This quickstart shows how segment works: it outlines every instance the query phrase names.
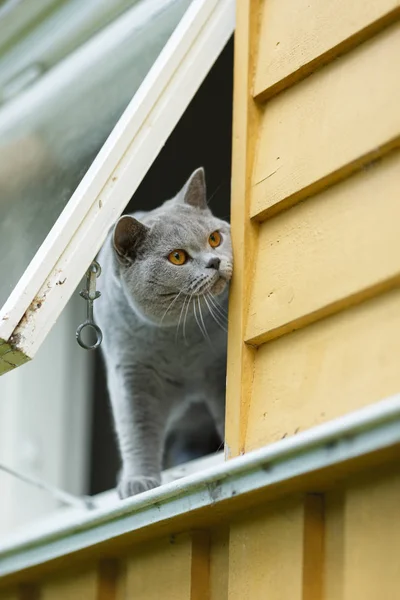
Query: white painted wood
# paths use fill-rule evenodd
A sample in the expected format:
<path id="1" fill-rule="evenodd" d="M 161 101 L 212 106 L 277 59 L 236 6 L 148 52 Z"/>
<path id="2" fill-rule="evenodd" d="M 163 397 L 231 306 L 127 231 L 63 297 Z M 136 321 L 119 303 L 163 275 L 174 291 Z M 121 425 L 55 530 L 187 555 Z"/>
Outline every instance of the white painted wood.
<path id="1" fill-rule="evenodd" d="M 0 313 L 0 339 L 8 340 L 13 333 L 19 349 L 32 358 L 55 322 L 105 238 L 109 228 L 121 213 L 166 141 L 213 64 L 234 31 L 235 15 L 235 0 L 194 0 L 157 60 L 53 228 L 4 306 Z"/>

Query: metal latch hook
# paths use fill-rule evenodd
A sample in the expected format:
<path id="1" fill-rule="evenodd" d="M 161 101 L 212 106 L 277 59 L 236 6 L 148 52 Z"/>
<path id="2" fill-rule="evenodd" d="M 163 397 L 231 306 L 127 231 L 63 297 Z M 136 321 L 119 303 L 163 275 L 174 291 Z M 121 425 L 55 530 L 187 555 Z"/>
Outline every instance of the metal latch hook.
<path id="1" fill-rule="evenodd" d="M 79 345 L 86 350 L 93 350 L 98 348 L 102 342 L 103 338 L 102 332 L 99 326 L 95 323 L 93 315 L 93 301 L 100 297 L 101 293 L 96 290 L 96 279 L 101 275 L 101 268 L 97 261 L 93 261 L 87 272 L 86 279 L 86 289 L 80 292 L 80 296 L 86 300 L 87 304 L 87 319 L 81 324 L 80 324 L 76 331 L 76 338 Z M 82 333 L 85 328 L 89 328 L 95 332 L 96 336 L 96 341 L 91 345 L 84 342 L 82 337 Z"/>

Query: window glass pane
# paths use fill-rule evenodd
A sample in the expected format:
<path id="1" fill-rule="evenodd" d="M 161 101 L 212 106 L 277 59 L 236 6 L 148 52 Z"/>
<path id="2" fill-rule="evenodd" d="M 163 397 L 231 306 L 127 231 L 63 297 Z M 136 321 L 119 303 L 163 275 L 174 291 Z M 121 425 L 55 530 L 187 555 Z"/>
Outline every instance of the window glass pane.
<path id="1" fill-rule="evenodd" d="M 32 25 L 27 34 L 26 12 L 15 13 L 14 17 L 24 19 L 24 27 L 14 26 L 16 42 L 5 46 L 0 42 L 0 307 L 6 299 L 58 217 L 125 108 L 190 3 L 190 0 L 118 0 L 120 14 L 111 17 L 104 7 L 112 5 L 101 0 L 90 0 L 84 11 L 78 12 L 76 0 L 62 2 L 47 0 L 48 16 L 32 14 L 32 22 L 40 17 L 38 25 Z M 0 40 L 2 27 L 9 31 L 11 10 L 0 12 Z M 97 9 L 90 17 L 85 10 L 90 6 Z M 99 19 L 99 11 L 106 12 L 103 25 Z"/>

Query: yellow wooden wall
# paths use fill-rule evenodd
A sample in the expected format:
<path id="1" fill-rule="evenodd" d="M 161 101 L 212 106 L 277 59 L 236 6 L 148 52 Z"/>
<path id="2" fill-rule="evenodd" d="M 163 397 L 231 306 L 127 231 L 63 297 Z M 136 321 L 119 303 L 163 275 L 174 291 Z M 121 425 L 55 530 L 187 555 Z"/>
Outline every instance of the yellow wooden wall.
<path id="1" fill-rule="evenodd" d="M 232 190 L 232 228 L 235 256 L 235 271 L 231 301 L 226 434 L 228 456 L 235 456 L 260 447 L 400 391 L 400 149 L 400 13 L 399 0 L 238 0 L 235 48 L 234 139 Z M 277 500 L 266 499 L 250 510 L 245 506 L 197 532 L 195 522 L 189 521 L 171 537 L 161 532 L 148 542 L 132 541 L 119 555 L 104 547 L 95 562 L 88 559 L 73 565 L 69 557 L 45 571 L 33 571 L 0 591 L 0 600 L 393 600 L 400 596 L 400 476 L 396 462 L 372 468 L 366 463 L 361 472 L 338 478 L 328 476 L 323 485 L 311 485 L 304 491 L 289 487 Z"/>
<path id="2" fill-rule="evenodd" d="M 291 600 L 394 600 L 399 597 L 400 577 L 398 562 L 400 551 L 400 478 L 398 466 L 372 471 L 344 480 L 321 493 L 300 494 L 294 493 L 275 501 L 263 502 L 258 507 L 241 511 L 223 525 L 201 531 L 187 532 L 126 546 L 123 552 L 110 559 L 111 550 L 102 550 L 106 557 L 100 560 L 76 560 L 69 557 L 43 572 L 37 571 L 23 576 L 24 582 L 0 588 L 0 600 Z"/>
<path id="3" fill-rule="evenodd" d="M 231 457 L 260 447 L 383 398 L 400 390 L 399 356 L 400 352 L 400 68 L 400 2 L 394 0 L 242 0 L 237 3 L 232 188 L 232 231 L 235 256 L 234 279 L 232 289 L 228 366 L 227 455 Z"/>

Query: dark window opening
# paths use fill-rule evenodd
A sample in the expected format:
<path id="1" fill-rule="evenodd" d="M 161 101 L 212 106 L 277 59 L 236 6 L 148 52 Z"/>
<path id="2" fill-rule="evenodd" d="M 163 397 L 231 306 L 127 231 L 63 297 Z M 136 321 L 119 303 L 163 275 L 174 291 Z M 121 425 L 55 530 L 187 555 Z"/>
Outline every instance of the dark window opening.
<path id="1" fill-rule="evenodd" d="M 233 37 L 228 43 L 208 75 L 130 202 L 125 212 L 153 209 L 177 193 L 192 172 L 199 166 L 205 167 L 208 196 L 212 210 L 218 217 L 229 220 L 230 206 L 233 70 Z M 96 355 L 93 379 L 93 413 L 91 439 L 90 494 L 96 494 L 114 487 L 120 465 L 107 390 L 103 360 L 99 351 Z M 169 435 L 163 465 L 169 467 L 216 451 L 221 448 L 221 441 L 205 408 L 194 406 L 192 423 L 196 423 L 196 428 L 180 431 L 179 426 Z"/>

